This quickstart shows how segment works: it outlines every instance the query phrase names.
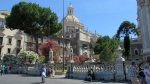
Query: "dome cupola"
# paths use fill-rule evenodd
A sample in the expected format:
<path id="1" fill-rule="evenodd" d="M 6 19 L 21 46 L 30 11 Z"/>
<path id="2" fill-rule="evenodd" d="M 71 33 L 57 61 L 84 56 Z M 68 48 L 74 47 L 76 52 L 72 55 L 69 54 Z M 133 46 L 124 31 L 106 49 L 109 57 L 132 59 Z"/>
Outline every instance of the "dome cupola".
<path id="1" fill-rule="evenodd" d="M 74 9 L 71 4 L 70 2 L 70 5 L 67 9 L 67 14 L 69 15 L 73 15 Z"/>

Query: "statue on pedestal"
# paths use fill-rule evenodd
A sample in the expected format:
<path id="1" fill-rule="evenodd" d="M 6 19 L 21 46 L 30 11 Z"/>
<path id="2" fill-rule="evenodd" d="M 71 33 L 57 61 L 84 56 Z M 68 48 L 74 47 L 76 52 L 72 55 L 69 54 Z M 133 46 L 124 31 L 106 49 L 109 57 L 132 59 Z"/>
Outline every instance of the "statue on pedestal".
<path id="1" fill-rule="evenodd" d="M 50 61 L 53 61 L 53 51 L 50 47 L 49 56 Z"/>
<path id="2" fill-rule="evenodd" d="M 70 59 L 72 62 L 73 58 L 73 50 L 71 46 L 70 51 Z"/>

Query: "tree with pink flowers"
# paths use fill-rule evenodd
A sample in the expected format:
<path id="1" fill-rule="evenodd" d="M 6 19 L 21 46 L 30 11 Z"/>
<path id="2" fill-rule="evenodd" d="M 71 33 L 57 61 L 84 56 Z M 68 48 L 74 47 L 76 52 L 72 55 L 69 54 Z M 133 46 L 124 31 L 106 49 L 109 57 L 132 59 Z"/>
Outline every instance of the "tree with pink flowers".
<path id="1" fill-rule="evenodd" d="M 50 47 L 53 51 L 53 60 L 56 62 L 58 59 L 60 49 L 60 45 L 59 44 L 55 42 L 50 39 L 49 39 L 45 42 L 40 44 L 40 48 L 39 48 L 41 52 L 41 54 L 45 56 L 46 60 L 47 63 L 50 59 L 49 60 L 49 55 Z"/>

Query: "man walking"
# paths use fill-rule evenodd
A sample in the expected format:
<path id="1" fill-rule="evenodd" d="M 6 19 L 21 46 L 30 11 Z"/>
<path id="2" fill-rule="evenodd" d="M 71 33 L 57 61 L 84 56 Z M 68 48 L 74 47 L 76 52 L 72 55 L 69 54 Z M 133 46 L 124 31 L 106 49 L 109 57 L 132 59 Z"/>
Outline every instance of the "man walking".
<path id="1" fill-rule="evenodd" d="M 136 63 L 134 62 L 132 62 L 132 66 L 129 68 L 129 72 L 131 79 L 132 84 L 140 84 L 140 83 L 137 77 L 138 75 L 138 67 Z"/>

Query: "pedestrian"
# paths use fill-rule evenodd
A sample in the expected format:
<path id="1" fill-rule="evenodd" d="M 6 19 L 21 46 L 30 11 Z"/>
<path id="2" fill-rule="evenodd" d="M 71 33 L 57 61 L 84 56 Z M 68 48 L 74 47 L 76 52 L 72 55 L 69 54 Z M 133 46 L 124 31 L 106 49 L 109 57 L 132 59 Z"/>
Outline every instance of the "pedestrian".
<path id="1" fill-rule="evenodd" d="M 7 65 L 6 70 L 8 71 L 5 71 L 9 74 L 10 73 L 9 68 L 11 66 Z"/>
<path id="2" fill-rule="evenodd" d="M 9 70 L 11 74 L 11 70 L 12 68 L 10 65 Z"/>
<path id="3" fill-rule="evenodd" d="M 137 79 L 138 73 L 138 67 L 136 63 L 134 62 L 133 61 L 131 67 L 129 67 L 129 72 L 131 79 L 132 84 L 140 84 L 138 77 Z"/>
<path id="4" fill-rule="evenodd" d="M 144 72 L 146 80 L 146 84 L 150 84 L 150 68 L 149 64 L 145 64 L 145 67 Z"/>
<path id="5" fill-rule="evenodd" d="M 52 71 L 52 66 L 49 66 L 48 69 L 48 73 L 49 77 L 52 77 L 53 69 Z"/>
<path id="6" fill-rule="evenodd" d="M 40 72 L 41 72 L 42 82 L 43 83 L 45 83 L 46 71 L 45 64 L 43 64 Z"/>
<path id="7" fill-rule="evenodd" d="M 95 80 L 95 75 L 93 69 L 91 68 L 90 70 L 89 68 L 88 75 L 89 76 L 93 79 L 91 80 Z"/>
<path id="8" fill-rule="evenodd" d="M 144 63 L 140 63 L 139 66 L 139 76 L 138 76 L 140 84 L 146 84 L 145 76 L 144 71 Z"/>
<path id="9" fill-rule="evenodd" d="M 2 69 L 2 65 L 0 65 L 0 72 L 2 77 L 2 72 L 3 74 Z"/>
<path id="10" fill-rule="evenodd" d="M 5 65 L 2 65 L 2 74 L 5 74 Z"/>

